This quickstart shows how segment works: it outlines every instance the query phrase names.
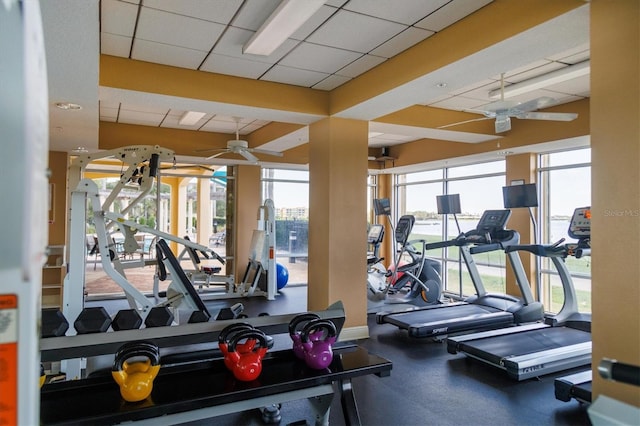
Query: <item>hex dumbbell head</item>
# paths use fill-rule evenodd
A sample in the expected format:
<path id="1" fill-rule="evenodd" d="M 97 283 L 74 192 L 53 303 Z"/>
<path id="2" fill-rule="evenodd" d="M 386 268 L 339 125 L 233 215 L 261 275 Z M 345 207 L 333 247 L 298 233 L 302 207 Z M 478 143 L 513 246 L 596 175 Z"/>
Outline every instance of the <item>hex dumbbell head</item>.
<path id="1" fill-rule="evenodd" d="M 111 326 L 114 331 L 126 330 L 137 329 L 141 326 L 143 322 L 141 317 L 137 310 L 133 309 L 126 309 L 118 311 L 118 312 L 113 319 Z"/>
<path id="2" fill-rule="evenodd" d="M 193 323 L 208 322 L 210 318 L 208 314 L 205 312 L 201 310 L 197 310 L 192 312 L 189 318 L 188 323 Z"/>
<path id="3" fill-rule="evenodd" d="M 152 327 L 158 327 L 171 326 L 175 317 L 167 306 L 156 306 L 151 309 L 148 315 L 145 320 L 145 326 L 149 328 Z"/>
<path id="4" fill-rule="evenodd" d="M 47 308 L 42 310 L 41 321 L 41 337 L 43 338 L 64 336 L 69 327 L 69 323 L 61 311 L 56 308 Z"/>
<path id="5" fill-rule="evenodd" d="M 106 332 L 111 324 L 111 318 L 104 307 L 87 307 L 81 311 L 74 323 L 74 327 L 78 334 L 86 334 Z"/>

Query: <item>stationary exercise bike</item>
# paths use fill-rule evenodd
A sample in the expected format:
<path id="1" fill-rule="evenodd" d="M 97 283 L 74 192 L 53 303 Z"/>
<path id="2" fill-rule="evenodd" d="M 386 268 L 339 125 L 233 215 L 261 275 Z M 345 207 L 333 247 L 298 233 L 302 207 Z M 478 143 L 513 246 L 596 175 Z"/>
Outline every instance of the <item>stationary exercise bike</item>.
<path id="1" fill-rule="evenodd" d="M 396 256 L 393 263 L 387 271 L 382 262 L 382 258 L 378 257 L 378 249 L 384 237 L 384 229 L 382 225 L 373 225 L 368 234 L 368 243 L 374 248 L 372 253 L 367 260 L 367 269 L 368 275 L 367 284 L 368 312 L 374 312 L 383 305 L 396 304 L 409 304 L 422 306 L 439 303 L 441 295 L 440 263 L 436 261 L 425 257 L 425 240 L 408 241 L 416 218 L 411 215 L 404 215 L 399 219 L 394 231 Z M 415 248 L 415 244 L 421 245 L 420 249 Z M 389 224 L 393 227 L 389 218 Z"/>

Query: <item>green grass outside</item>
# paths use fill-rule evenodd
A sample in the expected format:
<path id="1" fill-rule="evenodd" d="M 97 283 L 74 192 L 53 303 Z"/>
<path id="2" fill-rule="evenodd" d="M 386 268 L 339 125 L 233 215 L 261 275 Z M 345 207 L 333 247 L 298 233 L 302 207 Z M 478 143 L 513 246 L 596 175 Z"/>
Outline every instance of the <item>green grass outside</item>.
<path id="1" fill-rule="evenodd" d="M 505 282 L 503 276 L 481 274 L 481 279 L 486 290 L 491 293 L 505 293 Z M 551 291 L 551 306 L 545 306 L 546 311 L 557 312 L 561 309 L 564 302 L 564 293 L 561 286 L 552 286 Z M 583 313 L 591 313 L 591 292 L 583 290 L 576 289 L 576 294 L 579 311 Z M 459 286 L 459 274 L 457 269 L 448 269 L 448 277 L 449 289 L 457 293 Z M 463 269 L 462 277 L 463 289 L 463 294 L 467 295 L 471 295 L 475 294 L 475 289 L 468 273 Z"/>

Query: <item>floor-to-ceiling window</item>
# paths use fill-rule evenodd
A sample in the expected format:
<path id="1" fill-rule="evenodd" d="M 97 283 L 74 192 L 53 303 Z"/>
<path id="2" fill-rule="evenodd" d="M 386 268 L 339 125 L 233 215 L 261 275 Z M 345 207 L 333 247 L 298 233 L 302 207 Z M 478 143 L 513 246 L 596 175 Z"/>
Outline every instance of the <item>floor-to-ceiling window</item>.
<path id="1" fill-rule="evenodd" d="M 309 202 L 309 174 L 306 170 L 262 169 L 262 200 L 270 199 L 274 202 L 276 221 L 276 261 L 287 268 L 289 275 L 289 284 L 306 284 L 308 280 L 308 248 Z"/>
<path id="2" fill-rule="evenodd" d="M 575 208 L 591 206 L 591 169 L 590 148 L 575 150 L 540 154 L 539 178 L 541 191 L 540 228 L 542 244 L 556 243 L 564 237 L 565 242 L 576 242 L 567 234 L 571 218 Z M 570 256 L 566 258 L 565 263 L 570 272 L 578 300 L 578 307 L 581 312 L 591 313 L 591 257 L 577 258 Z M 541 299 L 547 311 L 556 313 L 561 309 L 564 301 L 564 295 L 559 277 L 555 268 L 548 258 L 543 258 L 541 264 Z"/>
<path id="3" fill-rule="evenodd" d="M 460 233 L 474 229 L 483 212 L 492 209 L 499 209 L 503 207 L 502 194 L 505 178 L 505 160 L 396 175 L 394 187 L 398 218 L 401 214 L 413 214 L 417 219 L 410 239 L 424 239 L 429 242 L 440 241 L 453 238 Z M 432 250 L 426 254 L 441 261 L 443 288 L 447 292 L 459 295 L 469 295 L 475 292 L 467 270 L 460 258 L 457 246 L 444 249 Z M 492 252 L 474 256 L 474 261 L 478 265 L 484 285 L 490 292 L 505 292 L 505 256 L 503 252 Z M 446 221 L 443 215 L 438 214 L 436 196 L 445 194 L 460 194 L 461 213 L 455 216 L 447 214 Z"/>

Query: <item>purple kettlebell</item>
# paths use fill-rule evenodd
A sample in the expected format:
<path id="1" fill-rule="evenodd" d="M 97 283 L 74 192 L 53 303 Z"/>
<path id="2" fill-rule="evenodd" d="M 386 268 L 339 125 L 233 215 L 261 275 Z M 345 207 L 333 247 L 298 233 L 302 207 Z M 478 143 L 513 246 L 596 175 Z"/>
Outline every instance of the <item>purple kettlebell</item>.
<path id="1" fill-rule="evenodd" d="M 331 363 L 333 359 L 332 345 L 337 339 L 337 333 L 335 325 L 332 321 L 319 319 L 310 321 L 305 325 L 300 335 L 301 344 L 304 349 L 304 358 L 307 365 L 312 369 L 321 370 L 327 368 Z M 312 340 L 311 336 L 315 336 L 316 340 Z M 326 333 L 324 340 L 321 336 Z"/>
<path id="2" fill-rule="evenodd" d="M 294 353 L 296 357 L 300 359 L 304 359 L 304 350 L 302 347 L 300 337 L 300 331 L 298 331 L 298 327 L 300 327 L 312 320 L 319 319 L 319 315 L 312 313 L 303 313 L 298 315 L 291 320 L 289 324 L 289 333 L 291 338 L 293 342 L 292 348 Z"/>

